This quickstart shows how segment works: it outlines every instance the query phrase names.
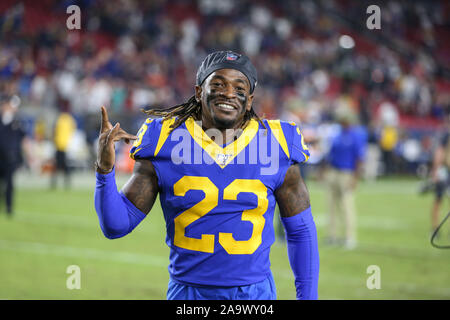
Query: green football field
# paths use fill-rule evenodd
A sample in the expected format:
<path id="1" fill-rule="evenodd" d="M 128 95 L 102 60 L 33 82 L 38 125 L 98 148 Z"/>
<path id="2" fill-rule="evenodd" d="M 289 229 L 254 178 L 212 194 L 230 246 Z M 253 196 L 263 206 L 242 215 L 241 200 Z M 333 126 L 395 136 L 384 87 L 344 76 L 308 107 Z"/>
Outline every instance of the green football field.
<path id="1" fill-rule="evenodd" d="M 165 243 L 165 227 L 158 199 L 150 215 L 130 234 L 122 239 L 110 240 L 104 238 L 99 227 L 93 203 L 94 179 L 93 174 L 76 174 L 71 190 L 48 190 L 48 177 L 29 177 L 23 174 L 17 176 L 16 211 L 13 219 L 8 219 L 2 210 L 0 217 L 0 299 L 165 299 L 168 277 L 167 265 L 169 251 Z M 330 247 L 325 244 L 327 218 L 324 186 L 317 182 L 308 182 L 313 210 L 318 228 L 319 246 L 321 262 L 320 270 L 319 299 L 450 299 L 450 250 L 439 250 L 430 245 L 430 222 L 429 213 L 432 200 L 431 194 L 421 196 L 417 194 L 419 181 L 412 179 L 390 179 L 381 181 L 360 183 L 357 195 L 359 247 L 350 251 L 337 247 Z M 272 246 L 271 261 L 279 299 L 295 299 L 293 276 L 289 265 L 285 245 L 278 241 Z M 67 281 L 71 274 L 67 272 L 70 265 L 79 266 L 81 289 L 67 289 Z M 380 271 L 380 289 L 367 288 L 368 266 L 378 266 Z M 450 244 L 449 221 L 440 240 L 442 244 Z M 119 176 L 118 186 L 122 186 L 127 176 Z"/>

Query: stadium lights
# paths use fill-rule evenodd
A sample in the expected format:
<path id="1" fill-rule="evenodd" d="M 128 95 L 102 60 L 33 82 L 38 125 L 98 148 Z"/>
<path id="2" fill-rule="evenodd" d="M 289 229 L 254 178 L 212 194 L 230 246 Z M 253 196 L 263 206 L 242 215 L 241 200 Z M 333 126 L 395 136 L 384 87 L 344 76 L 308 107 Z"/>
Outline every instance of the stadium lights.
<path id="1" fill-rule="evenodd" d="M 355 45 L 354 39 L 348 35 L 341 35 L 339 39 L 339 43 L 340 47 L 344 48 L 345 49 L 352 49 Z"/>

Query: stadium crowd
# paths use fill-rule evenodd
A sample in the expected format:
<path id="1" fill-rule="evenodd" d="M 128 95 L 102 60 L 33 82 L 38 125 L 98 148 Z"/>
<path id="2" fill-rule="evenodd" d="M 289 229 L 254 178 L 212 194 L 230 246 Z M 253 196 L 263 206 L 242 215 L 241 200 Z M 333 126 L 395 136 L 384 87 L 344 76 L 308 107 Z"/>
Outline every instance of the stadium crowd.
<path id="1" fill-rule="evenodd" d="M 0 4 L 0 84 L 2 92 L 20 97 L 21 105 L 19 114 L 23 119 L 34 157 L 28 164 L 32 169 L 42 170 L 52 154 L 53 127 L 60 110 L 70 111 L 78 127 L 68 151 L 73 166 L 92 167 L 93 146 L 98 135 L 99 108 L 102 104 L 130 132 L 136 132 L 144 116 L 139 109 L 174 105 L 182 102 L 192 95 L 196 70 L 203 58 L 213 50 L 230 49 L 247 54 L 258 69 L 258 93 L 254 105 L 258 113 L 267 118 L 279 118 L 299 123 L 312 150 L 311 164 L 320 163 L 327 151 L 327 137 L 333 130 L 336 110 L 348 110 L 367 132 L 374 164 L 367 174 L 374 177 L 380 173 L 376 161 L 394 165 L 381 167 L 381 172 L 390 173 L 415 170 L 419 163 L 429 163 L 436 134 L 444 125 L 444 119 L 450 107 L 449 57 L 450 53 L 448 44 L 450 7 L 445 1 L 416 1 L 412 6 L 403 1 L 393 1 L 381 6 L 381 30 L 367 30 L 366 25 L 368 1 L 267 1 L 203 0 L 193 1 L 173 0 L 137 1 L 133 0 L 111 1 L 4 1 Z M 81 30 L 68 30 L 66 26 L 66 8 L 74 3 L 81 8 Z"/>

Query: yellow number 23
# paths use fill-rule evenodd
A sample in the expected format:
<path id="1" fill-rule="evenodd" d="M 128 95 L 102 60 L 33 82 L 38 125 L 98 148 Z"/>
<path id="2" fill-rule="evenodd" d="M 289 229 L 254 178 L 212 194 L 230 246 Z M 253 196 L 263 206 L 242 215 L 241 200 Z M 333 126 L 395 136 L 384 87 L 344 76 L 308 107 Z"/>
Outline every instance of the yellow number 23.
<path id="1" fill-rule="evenodd" d="M 209 178 L 196 176 L 183 176 L 174 186 L 174 196 L 185 196 L 186 192 L 190 190 L 200 190 L 204 192 L 204 198 L 199 202 L 179 215 L 174 220 L 175 227 L 174 238 L 174 244 L 179 247 L 190 250 L 212 253 L 214 252 L 215 235 L 211 234 L 202 234 L 201 239 L 188 237 L 184 234 L 187 226 L 204 216 L 218 205 L 219 190 Z M 259 180 L 247 179 L 236 179 L 224 189 L 223 196 L 223 200 L 237 200 L 237 195 L 243 192 L 252 193 L 256 195 L 258 200 L 257 207 L 243 211 L 241 219 L 253 223 L 253 230 L 250 239 L 246 240 L 235 240 L 232 233 L 227 233 L 219 232 L 219 243 L 225 249 L 228 254 L 251 254 L 259 247 L 262 242 L 262 233 L 265 223 L 265 219 L 263 216 L 268 207 L 267 190 L 266 186 Z"/>

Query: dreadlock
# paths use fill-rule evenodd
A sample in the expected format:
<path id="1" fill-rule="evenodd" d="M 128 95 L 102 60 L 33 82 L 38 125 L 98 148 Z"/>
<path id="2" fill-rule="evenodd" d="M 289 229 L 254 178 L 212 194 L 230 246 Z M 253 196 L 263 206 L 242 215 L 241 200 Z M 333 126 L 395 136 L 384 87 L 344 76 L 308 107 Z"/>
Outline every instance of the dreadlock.
<path id="1" fill-rule="evenodd" d="M 191 116 L 195 119 L 201 119 L 201 104 L 195 98 L 195 96 L 193 96 L 184 103 L 167 108 L 163 108 L 146 110 L 142 109 L 144 113 L 150 116 L 156 116 L 163 117 L 163 121 L 167 120 L 171 118 L 176 117 L 175 121 L 170 127 L 172 131 L 179 126 Z M 250 110 L 245 113 L 242 128 L 244 128 L 251 119 L 255 119 L 266 129 L 267 129 L 265 125 L 261 119 L 256 113 L 252 107 Z"/>

